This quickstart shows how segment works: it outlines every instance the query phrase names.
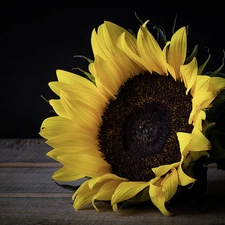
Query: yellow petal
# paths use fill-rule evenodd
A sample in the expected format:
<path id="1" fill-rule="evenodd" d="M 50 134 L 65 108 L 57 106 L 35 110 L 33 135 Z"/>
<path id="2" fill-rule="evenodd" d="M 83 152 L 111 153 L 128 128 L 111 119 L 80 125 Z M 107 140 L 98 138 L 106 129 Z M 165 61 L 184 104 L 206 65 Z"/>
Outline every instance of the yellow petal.
<path id="1" fill-rule="evenodd" d="M 217 92 L 213 91 L 215 92 L 198 92 L 193 98 L 192 102 L 201 109 L 207 108 L 213 100 L 217 95 Z"/>
<path id="2" fill-rule="evenodd" d="M 94 94 L 100 98 L 101 98 L 105 101 L 103 102 L 108 102 L 107 98 L 104 97 L 104 95 L 102 95 L 100 91 L 92 82 L 85 78 L 79 75 L 62 70 L 57 70 L 57 75 L 59 82 L 65 83 L 68 84 L 73 85 L 74 88 L 78 88 L 78 87 L 84 91 L 84 92 L 86 91 Z M 89 66 L 93 64 L 92 62 Z"/>
<path id="3" fill-rule="evenodd" d="M 135 73 L 139 73 L 140 72 L 140 68 L 127 56 L 126 52 L 123 52 L 117 45 L 117 41 L 119 36 L 123 33 L 126 33 L 129 37 L 133 36 L 130 33 L 123 28 L 119 26 L 118 25 L 108 21 L 104 21 L 104 24 L 100 25 L 97 31 L 97 34 L 94 29 L 92 33 L 92 38 L 91 38 L 93 50 L 95 58 L 99 56 L 106 61 L 111 64 L 115 69 L 115 76 L 117 73 L 117 75 L 121 82 L 122 83 L 126 81 L 128 77 L 129 77 Z"/>
<path id="4" fill-rule="evenodd" d="M 192 87 L 191 92 L 192 96 L 194 96 L 198 93 L 204 92 L 208 91 L 210 86 L 210 82 L 211 78 L 209 76 L 203 75 L 198 75 L 197 77 L 195 86 L 193 86 L 193 89 Z"/>
<path id="5" fill-rule="evenodd" d="M 68 118 L 66 119 L 71 119 L 71 118 L 66 111 L 62 104 L 61 100 L 58 99 L 58 100 L 53 99 L 49 101 L 49 103 L 53 108 L 57 115 L 59 115 L 61 117 Z"/>
<path id="6" fill-rule="evenodd" d="M 149 186 L 149 182 L 123 182 L 121 183 L 120 183 L 112 197 L 112 199 L 111 204 L 114 205 L 125 200 L 127 200 L 133 197 L 141 191 L 146 187 Z M 114 210 L 114 207 L 113 208 Z"/>
<path id="7" fill-rule="evenodd" d="M 210 141 L 204 136 L 200 130 L 195 127 L 194 127 L 192 132 L 191 134 L 182 132 L 178 132 L 177 134 L 179 143 L 180 145 L 180 149 L 181 153 L 185 156 L 190 152 L 188 151 L 202 151 L 209 150 L 211 147 Z"/>
<path id="8" fill-rule="evenodd" d="M 88 180 L 87 182 L 84 182 L 77 190 L 73 196 L 74 201 L 73 206 L 75 210 L 79 209 L 87 205 L 92 202 L 92 199 L 93 197 L 98 191 L 101 186 L 102 185 L 99 185 L 92 189 L 89 188 L 87 184 Z"/>
<path id="9" fill-rule="evenodd" d="M 155 174 L 156 177 L 159 177 L 164 175 L 170 170 L 175 167 L 178 167 L 179 163 L 180 162 L 176 162 L 176 163 L 165 165 L 160 166 L 158 167 L 152 168 L 152 170 Z"/>
<path id="10" fill-rule="evenodd" d="M 194 59 L 188 64 L 181 66 L 180 70 L 181 72 L 181 77 L 184 82 L 184 84 L 186 88 L 186 94 L 188 94 L 188 93 L 195 84 L 196 82 L 198 69 L 197 62 L 196 58 L 192 58 Z M 178 77 L 177 77 L 178 79 L 180 78 Z"/>
<path id="11" fill-rule="evenodd" d="M 50 82 L 49 85 L 52 90 L 58 95 L 60 96 L 62 90 L 67 91 L 71 93 L 75 99 L 86 103 L 87 104 L 95 108 L 101 108 L 101 110 L 104 108 L 106 103 L 108 103 L 108 101 L 105 97 L 105 96 L 101 94 L 99 90 L 94 86 L 95 87 L 91 89 L 82 85 L 79 83 L 75 85 L 66 84 L 61 82 Z"/>
<path id="12" fill-rule="evenodd" d="M 92 108 L 89 106 L 81 102 L 77 101 L 74 99 L 72 94 L 68 91 L 63 90 L 61 94 L 61 101 L 63 106 L 66 110 L 69 115 L 73 120 L 73 121 L 77 123 L 82 127 L 86 128 L 89 127 L 89 129 L 94 130 L 98 129 L 98 127 L 101 121 L 100 115 Z"/>
<path id="13" fill-rule="evenodd" d="M 150 72 L 154 71 L 158 73 L 159 74 L 168 74 L 167 67 L 167 63 L 164 55 L 162 50 L 157 42 L 150 32 L 149 32 L 145 26 L 146 26 L 147 20 L 140 28 L 138 32 L 137 39 L 137 45 L 140 56 L 142 57 L 145 62 L 145 65 L 149 71 Z"/>
<path id="14" fill-rule="evenodd" d="M 166 177 L 163 179 L 162 184 L 162 190 L 165 194 L 165 200 L 168 201 L 174 196 L 177 190 L 178 186 L 178 174 L 176 168 L 172 168 L 170 173 L 167 173 Z"/>
<path id="15" fill-rule="evenodd" d="M 166 209 L 165 204 L 166 200 L 165 199 L 165 194 L 162 190 L 161 181 L 162 183 L 163 178 L 157 177 L 153 179 L 150 182 L 149 194 L 152 202 L 161 212 L 162 213 L 167 216 L 171 216 L 172 214 Z"/>
<path id="16" fill-rule="evenodd" d="M 210 91 L 219 91 L 225 88 L 225 79 L 221 77 L 212 77 L 210 80 L 209 92 Z"/>
<path id="17" fill-rule="evenodd" d="M 112 99 L 115 98 L 114 94 L 107 89 L 98 76 L 98 72 L 96 70 L 96 63 L 90 63 L 88 67 L 89 67 L 89 71 L 92 73 L 95 78 L 95 82 L 98 89 L 101 93 L 102 94 L 108 99 Z"/>
<path id="18" fill-rule="evenodd" d="M 78 174 L 83 174 L 88 177 L 94 177 L 103 175 L 107 173 L 111 172 L 111 167 L 103 158 L 86 154 L 76 153 L 78 154 L 73 154 L 65 155 L 58 157 L 57 160 L 66 166 L 70 168 L 75 170 Z"/>
<path id="19" fill-rule="evenodd" d="M 192 124 L 193 122 L 193 126 L 194 126 L 200 130 L 201 132 L 202 130 L 202 124 L 203 120 L 207 119 L 206 118 L 206 114 L 205 111 L 201 110 L 200 108 L 193 105 L 192 108 L 191 115 L 190 113 L 189 120 L 189 124 Z"/>
<path id="20" fill-rule="evenodd" d="M 161 187 L 161 182 L 163 178 L 159 177 L 156 177 L 150 180 L 150 185 L 149 194 L 151 198 L 153 198 L 160 194 L 162 190 Z"/>
<path id="21" fill-rule="evenodd" d="M 72 197 L 72 200 L 75 200 L 76 196 L 79 194 L 83 195 L 81 194 L 84 193 L 90 190 L 89 185 L 88 187 L 88 182 L 92 179 L 87 179 L 87 180 L 83 182 L 80 186 L 74 193 Z M 98 186 L 99 188 L 99 185 Z"/>
<path id="22" fill-rule="evenodd" d="M 51 90 L 59 96 L 60 96 L 60 94 L 61 90 L 70 85 L 63 83 L 55 81 L 51 81 L 53 82 L 49 82 L 48 84 Z"/>
<path id="23" fill-rule="evenodd" d="M 172 37 L 169 45 L 169 49 L 167 55 L 167 59 L 169 64 L 174 68 L 176 76 L 176 80 L 180 80 L 180 66 L 184 64 L 186 58 L 187 46 L 187 40 L 186 29 L 187 28 L 183 27 L 176 31 Z"/>
<path id="24" fill-rule="evenodd" d="M 80 153 L 84 154 L 88 154 L 93 156 L 102 157 L 103 155 L 103 153 L 97 150 L 97 146 L 92 147 L 91 145 L 85 146 L 85 144 L 81 142 L 82 143 L 78 143 L 74 146 L 70 147 L 69 146 L 56 148 L 48 152 L 46 155 L 57 160 L 57 158 L 64 155 Z"/>
<path id="25" fill-rule="evenodd" d="M 64 133 L 67 133 L 75 131 L 77 126 L 76 125 L 73 121 L 63 118 L 59 116 L 54 116 L 46 119 L 42 122 L 41 127 L 40 135 L 46 139 L 49 139 Z"/>
<path id="26" fill-rule="evenodd" d="M 198 152 L 190 151 L 189 155 L 191 156 L 192 161 L 196 161 L 197 160 L 201 157 L 204 156 L 209 157 L 209 153 L 206 151 L 202 151 Z"/>
<path id="27" fill-rule="evenodd" d="M 105 100 L 103 97 L 103 95 L 100 97 L 99 93 L 93 92 L 92 91 L 77 87 L 76 88 L 72 87 L 68 87 L 63 89 L 63 91 L 67 92 L 70 96 L 70 97 L 77 101 L 82 102 L 87 105 L 91 108 L 94 108 L 98 113 L 103 114 L 104 110 L 105 110 L 106 104 Z"/>
<path id="28" fill-rule="evenodd" d="M 93 178 L 90 180 L 88 184 L 90 189 L 91 189 L 98 183 L 104 182 L 110 180 L 117 180 L 124 181 L 128 179 L 122 178 L 114 174 L 110 173 L 109 174 L 105 174 L 99 177 Z"/>
<path id="29" fill-rule="evenodd" d="M 134 36 L 130 35 L 125 32 L 123 33 L 122 33 L 118 39 L 117 43 L 118 47 L 122 50 L 134 61 L 137 66 L 138 64 L 139 69 L 138 71 L 134 70 L 133 70 L 135 74 L 139 74 L 140 73 L 146 69 L 147 65 L 145 66 L 144 66 L 145 64 L 142 58 L 138 55 L 137 42 L 136 38 Z"/>
<path id="30" fill-rule="evenodd" d="M 95 204 L 94 204 L 96 199 L 97 200 L 107 201 L 111 200 L 113 194 L 118 185 L 123 181 L 120 180 L 113 180 L 109 181 L 102 185 L 99 189 L 97 193 L 93 196 L 92 200 L 92 204 L 97 211 L 99 211 Z"/>
<path id="31" fill-rule="evenodd" d="M 100 25 L 98 29 L 98 35 L 100 43 L 113 55 L 120 57 L 121 50 L 118 50 L 117 45 L 115 45 L 119 36 L 124 32 L 128 32 L 123 28 L 114 23 L 108 21 L 104 21 L 104 24 Z M 118 61 L 120 61 L 120 58 L 118 58 Z M 123 52 L 122 54 L 124 54 Z"/>
<path id="32" fill-rule="evenodd" d="M 77 174 L 76 171 L 67 167 L 64 166 L 58 170 L 52 175 L 52 179 L 54 180 L 68 182 L 78 180 L 84 178 L 84 175 L 81 174 Z"/>
<path id="33" fill-rule="evenodd" d="M 122 69 L 121 74 L 120 72 L 120 77 L 124 78 L 120 80 L 123 82 L 131 75 L 135 73 L 139 73 L 140 69 L 138 67 L 127 55 L 127 54 L 120 49 L 117 44 L 118 38 L 122 33 L 125 33 L 129 38 L 133 37 L 130 33 L 123 28 L 111 22 L 105 21 L 104 24 L 105 29 L 103 29 L 103 34 L 105 35 L 101 35 L 102 40 L 104 40 L 106 45 L 110 52 L 116 60 L 115 63 L 115 67 L 116 65 Z"/>
<path id="34" fill-rule="evenodd" d="M 86 148 L 88 147 L 95 148 L 97 149 L 98 143 L 97 138 L 96 140 L 97 134 L 89 132 L 88 130 L 84 130 L 80 128 L 75 126 L 73 132 L 72 131 L 63 133 L 61 134 L 48 139 L 46 142 L 46 143 L 54 148 L 62 147 L 62 146 L 66 147 L 70 146 L 74 146 Z"/>
<path id="35" fill-rule="evenodd" d="M 62 70 L 57 70 L 56 73 L 57 77 L 59 82 L 76 86 L 82 86 L 91 90 L 95 90 L 96 88 L 94 84 L 92 82 L 85 78 L 77 74 Z"/>
<path id="36" fill-rule="evenodd" d="M 182 156 L 182 159 L 180 164 L 177 170 L 178 174 L 178 181 L 179 185 L 184 186 L 185 186 L 196 181 L 197 180 L 189 176 L 184 172 L 182 168 L 182 164 L 185 158 L 186 157 Z"/>
<path id="37" fill-rule="evenodd" d="M 95 65 L 96 72 L 97 76 L 106 89 L 110 91 L 113 95 L 117 93 L 118 90 L 122 83 L 121 82 L 118 77 L 118 75 L 116 71 L 115 72 L 115 68 L 106 61 L 103 60 L 99 57 L 95 57 L 94 65 Z"/>
<path id="38" fill-rule="evenodd" d="M 93 53 L 95 57 L 98 56 L 102 56 L 100 57 L 104 59 L 105 60 L 109 58 L 107 57 L 109 57 L 107 53 L 108 53 L 106 49 L 105 50 L 104 52 L 104 47 L 105 46 L 101 45 L 105 43 L 100 43 L 98 35 L 95 28 L 94 30 L 93 28 L 92 32 L 91 37 L 91 44 Z"/>

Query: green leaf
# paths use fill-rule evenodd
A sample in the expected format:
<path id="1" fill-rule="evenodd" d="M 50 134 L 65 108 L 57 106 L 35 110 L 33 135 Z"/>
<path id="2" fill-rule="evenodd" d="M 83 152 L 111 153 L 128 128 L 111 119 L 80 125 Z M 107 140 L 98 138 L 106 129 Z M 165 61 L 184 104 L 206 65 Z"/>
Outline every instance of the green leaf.
<path id="1" fill-rule="evenodd" d="M 209 122 L 216 122 L 219 118 L 222 119 L 224 113 L 225 116 L 225 90 L 222 90 L 212 102 L 212 104 L 211 102 L 212 107 L 207 109 L 205 112 L 206 112 L 206 117 Z"/>
<path id="2" fill-rule="evenodd" d="M 167 39 L 165 31 L 162 27 L 154 26 L 153 29 L 155 29 L 157 32 L 157 37 L 156 39 L 161 48 L 162 48 L 166 45 Z"/>
<path id="3" fill-rule="evenodd" d="M 207 190 L 207 168 L 205 165 L 205 157 L 202 157 L 193 164 L 193 174 L 195 179 L 196 177 L 196 182 L 192 184 L 185 186 L 180 187 L 181 193 L 185 199 L 187 201 L 197 206 L 202 210 L 205 210 L 206 206 L 205 202 L 204 201 L 204 197 Z"/>
<path id="4" fill-rule="evenodd" d="M 219 168 L 225 170 L 225 128 L 225 112 L 220 115 L 218 120 L 217 121 L 215 126 L 210 129 L 207 135 L 207 137 L 211 143 L 212 147 L 210 151 L 209 152 L 210 156 L 208 160 L 208 163 L 216 163 L 219 170 Z"/>
<path id="5" fill-rule="evenodd" d="M 193 58 L 197 56 L 198 48 L 198 46 L 196 45 L 191 53 L 186 59 L 184 64 L 187 64 L 191 62 Z"/>
<path id="6" fill-rule="evenodd" d="M 208 75 L 212 77 L 220 77 L 225 78 L 225 74 L 220 72 L 222 71 L 220 70 L 222 70 L 224 66 L 225 54 L 225 50 L 224 52 L 224 57 L 223 57 L 221 66 L 216 70 L 213 72 L 207 72 L 206 75 Z"/>
<path id="7" fill-rule="evenodd" d="M 211 57 L 210 53 L 209 52 L 209 48 L 208 51 L 208 56 L 207 60 L 203 63 L 204 64 L 200 66 L 198 70 L 198 74 L 200 74 L 200 76 L 203 72 L 203 71 L 208 63 Z"/>

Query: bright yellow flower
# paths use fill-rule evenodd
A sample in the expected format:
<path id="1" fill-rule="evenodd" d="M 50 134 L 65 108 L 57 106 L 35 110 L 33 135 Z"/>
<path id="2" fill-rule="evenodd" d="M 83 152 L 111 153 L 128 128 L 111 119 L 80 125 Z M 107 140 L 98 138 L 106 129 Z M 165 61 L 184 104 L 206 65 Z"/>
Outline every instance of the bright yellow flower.
<path id="1" fill-rule="evenodd" d="M 151 200 L 164 215 L 172 215 L 164 206 L 175 194 L 179 186 L 184 186 L 195 182 L 195 178 L 188 173 L 187 167 L 203 156 L 207 156 L 207 151 L 212 147 L 202 131 L 202 122 L 205 118 L 205 110 L 216 96 L 221 89 L 225 87 L 224 80 L 198 74 L 197 60 L 193 57 L 190 63 L 185 64 L 187 49 L 186 31 L 185 26 L 176 31 L 162 50 L 146 26 L 148 21 L 140 27 L 136 37 L 121 27 L 111 22 L 105 22 L 92 32 L 91 42 L 95 60 L 89 64 L 89 71 L 95 82 L 93 82 L 77 74 L 61 70 L 57 70 L 58 81 L 48 83 L 50 87 L 60 98 L 49 101 L 57 115 L 44 120 L 41 126 L 40 134 L 53 149 L 46 154 L 64 165 L 63 167 L 54 173 L 52 179 L 60 181 L 72 181 L 84 178 L 88 178 L 77 190 L 73 196 L 74 208 L 78 209 L 90 203 L 98 210 L 95 200 L 110 201 L 114 211 L 118 211 L 118 204 L 131 200 L 138 202 Z"/>

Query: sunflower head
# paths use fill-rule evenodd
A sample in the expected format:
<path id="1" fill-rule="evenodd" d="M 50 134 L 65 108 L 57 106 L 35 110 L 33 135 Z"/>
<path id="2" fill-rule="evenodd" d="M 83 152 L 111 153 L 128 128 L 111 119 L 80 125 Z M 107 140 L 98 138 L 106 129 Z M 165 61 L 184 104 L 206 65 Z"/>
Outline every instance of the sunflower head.
<path id="1" fill-rule="evenodd" d="M 53 149 L 46 154 L 62 164 L 61 168 L 53 174 L 53 180 L 72 181 L 83 178 L 87 178 L 73 195 L 74 208 L 78 209 L 90 203 L 98 210 L 96 201 L 110 201 L 114 211 L 118 211 L 118 204 L 122 203 L 151 201 L 164 215 L 171 215 L 165 204 L 173 198 L 179 187 L 184 187 L 196 182 L 196 177 L 193 169 L 199 159 L 209 156 L 208 152 L 211 148 L 211 144 L 205 134 L 204 124 L 208 107 L 225 86 L 223 78 L 200 75 L 196 56 L 196 48 L 188 57 L 187 52 L 187 35 L 185 26 L 175 32 L 169 40 L 164 38 L 164 44 L 159 44 L 147 27 L 148 21 L 143 23 L 135 36 L 125 29 L 109 21 L 105 21 L 97 30 L 93 30 L 91 40 L 94 60 L 89 62 L 88 71 L 84 72 L 84 76 L 61 70 L 56 70 L 58 81 L 50 82 L 48 86 L 60 97 L 49 101 L 57 115 L 46 119 L 42 122 L 40 134 Z"/>

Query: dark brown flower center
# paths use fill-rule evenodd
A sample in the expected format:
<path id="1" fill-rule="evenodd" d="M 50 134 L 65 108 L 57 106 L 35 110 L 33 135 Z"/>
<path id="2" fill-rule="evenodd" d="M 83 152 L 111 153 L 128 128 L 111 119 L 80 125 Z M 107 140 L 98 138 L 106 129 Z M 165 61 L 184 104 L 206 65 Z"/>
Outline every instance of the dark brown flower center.
<path id="1" fill-rule="evenodd" d="M 188 123 L 189 116 L 192 108 L 191 95 L 185 95 L 186 89 L 181 81 L 176 81 L 170 76 L 165 76 L 154 74 L 145 73 L 130 78 L 120 89 L 115 100 L 111 100 L 107 106 L 102 118 L 102 124 L 100 128 L 98 137 L 100 150 L 105 156 L 105 160 L 112 166 L 112 172 L 121 177 L 124 177 L 132 181 L 148 181 L 155 177 L 152 168 L 162 165 L 169 164 L 179 162 L 181 158 L 179 144 L 177 137 L 177 132 L 192 132 L 193 126 Z"/>

